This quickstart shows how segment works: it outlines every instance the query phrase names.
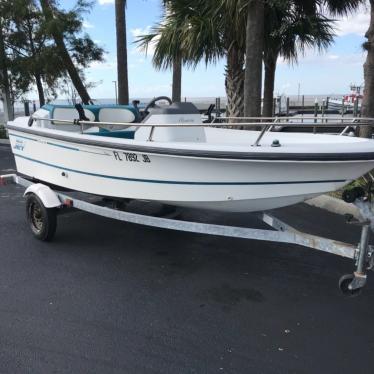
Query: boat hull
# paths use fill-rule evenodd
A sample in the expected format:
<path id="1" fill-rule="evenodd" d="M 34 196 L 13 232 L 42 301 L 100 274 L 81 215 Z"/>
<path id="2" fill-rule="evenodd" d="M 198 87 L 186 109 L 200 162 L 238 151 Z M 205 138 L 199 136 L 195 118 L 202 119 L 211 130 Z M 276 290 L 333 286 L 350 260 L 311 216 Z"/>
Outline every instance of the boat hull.
<path id="1" fill-rule="evenodd" d="M 159 201 L 178 206 L 200 208 L 232 212 L 246 212 L 272 209 L 297 203 L 329 191 L 337 190 L 374 167 L 374 160 L 352 161 L 307 161 L 232 159 L 197 157 L 129 151 L 107 146 L 93 146 L 58 140 L 38 135 L 27 134 L 13 129 L 9 132 L 12 149 L 15 157 L 18 172 L 32 178 L 69 189 L 108 197 L 150 200 Z"/>

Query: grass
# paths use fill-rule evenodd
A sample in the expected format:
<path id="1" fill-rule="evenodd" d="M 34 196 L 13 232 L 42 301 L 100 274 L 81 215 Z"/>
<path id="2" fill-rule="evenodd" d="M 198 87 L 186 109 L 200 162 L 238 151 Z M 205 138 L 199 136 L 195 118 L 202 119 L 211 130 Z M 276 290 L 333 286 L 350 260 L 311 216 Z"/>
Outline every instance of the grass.
<path id="1" fill-rule="evenodd" d="M 7 136 L 6 131 L 3 125 L 1 123 L 0 126 L 0 139 L 7 139 Z"/>
<path id="2" fill-rule="evenodd" d="M 364 177 L 360 177 L 360 178 L 352 182 L 347 186 L 343 189 L 328 193 L 327 195 L 334 197 L 338 199 L 342 199 L 342 195 L 343 191 L 347 189 L 351 189 L 355 187 L 361 187 L 365 189 L 365 191 L 367 187 L 367 183 Z M 370 172 L 373 173 L 374 171 L 374 170 Z"/>

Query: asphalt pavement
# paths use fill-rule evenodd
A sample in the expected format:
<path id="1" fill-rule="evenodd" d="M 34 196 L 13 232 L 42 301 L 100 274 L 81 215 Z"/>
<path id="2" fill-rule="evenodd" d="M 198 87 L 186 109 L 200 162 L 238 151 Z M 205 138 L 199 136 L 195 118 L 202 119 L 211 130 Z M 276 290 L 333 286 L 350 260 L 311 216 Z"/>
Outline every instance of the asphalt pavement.
<path id="1" fill-rule="evenodd" d="M 80 212 L 72 212 L 59 217 L 57 234 L 53 243 L 42 243 L 33 238 L 25 221 L 23 189 L 14 185 L 0 188 L 0 373 L 174 373 L 312 373 L 342 374 L 356 372 L 363 374 L 374 372 L 374 273 L 369 274 L 368 284 L 360 297 L 348 298 L 342 296 L 337 286 L 339 276 L 353 271 L 353 261 L 292 245 L 236 239 L 168 231 L 115 221 Z M 359 228 L 343 223 L 345 218 L 302 204 L 277 211 L 278 216 L 308 232 L 354 243 L 359 239 Z M 184 218 L 211 222 L 264 228 L 251 214 L 222 214 L 191 210 L 183 212 Z M 9 173 L 15 166 L 8 147 L 0 145 L 0 174 Z"/>

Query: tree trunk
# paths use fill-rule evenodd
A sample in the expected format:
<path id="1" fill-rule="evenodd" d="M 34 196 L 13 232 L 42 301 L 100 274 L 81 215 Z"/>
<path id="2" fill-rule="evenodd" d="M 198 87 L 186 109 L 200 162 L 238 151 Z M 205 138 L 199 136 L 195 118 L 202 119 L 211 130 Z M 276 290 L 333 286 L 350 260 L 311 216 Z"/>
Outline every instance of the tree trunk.
<path id="1" fill-rule="evenodd" d="M 125 14 L 126 0 L 115 0 L 116 31 L 117 45 L 117 69 L 118 91 L 118 103 L 121 105 L 128 105 L 129 103 L 128 73 L 127 60 L 127 49 L 126 26 L 126 16 Z"/>
<path id="2" fill-rule="evenodd" d="M 55 22 L 52 8 L 50 4 L 50 0 L 40 0 L 44 16 L 47 22 L 50 23 L 50 29 L 61 59 L 71 79 L 71 80 L 81 99 L 84 104 L 88 104 L 92 101 L 85 87 L 73 62 L 66 47 L 63 37 L 57 26 L 52 23 Z"/>
<path id="3" fill-rule="evenodd" d="M 264 39 L 264 4 L 263 0 L 251 0 L 248 5 L 248 9 L 246 33 L 246 56 L 244 94 L 244 113 L 246 117 L 259 117 L 261 114 L 261 99 L 262 77 L 262 58 Z"/>
<path id="4" fill-rule="evenodd" d="M 38 93 L 39 99 L 39 104 L 41 108 L 44 104 L 45 106 L 45 99 L 43 87 L 41 78 L 40 74 L 36 73 L 35 74 L 35 79 Z"/>
<path id="5" fill-rule="evenodd" d="M 3 34 L 2 25 L 0 22 L 0 91 L 3 102 L 4 112 L 4 119 L 5 123 L 14 119 L 14 114 L 12 108 L 11 101 L 10 88 L 8 74 L 5 47 Z"/>
<path id="6" fill-rule="evenodd" d="M 227 117 L 244 117 L 244 84 L 245 74 L 243 66 L 244 66 L 244 53 L 234 45 L 229 48 L 227 55 L 226 76 L 225 80 L 225 84 L 227 100 Z"/>
<path id="7" fill-rule="evenodd" d="M 264 95 L 262 115 L 264 117 L 271 117 L 275 114 L 273 113 L 274 97 L 274 87 L 276 67 L 277 56 L 269 55 L 265 54 L 264 61 L 265 72 L 264 83 Z"/>
<path id="8" fill-rule="evenodd" d="M 361 113 L 362 117 L 374 118 L 374 0 L 370 0 L 371 12 L 371 16 L 370 25 L 368 30 L 365 36 L 367 38 L 367 42 L 363 45 L 367 51 L 367 56 L 366 61 L 364 65 L 364 90 L 362 104 L 361 109 Z M 372 136 L 372 127 L 364 126 L 360 128 L 360 137 L 364 137 L 369 138 Z"/>
<path id="9" fill-rule="evenodd" d="M 42 82 L 41 75 L 37 68 L 34 71 L 34 76 L 37 88 L 39 99 L 39 106 L 41 107 L 45 104 L 45 100 L 43 87 Z M 29 18 L 26 19 L 27 25 L 27 33 L 30 45 L 31 52 L 32 54 L 32 58 L 36 60 L 39 60 L 39 56 L 35 48 L 33 36 L 33 27 L 31 23 Z M 28 13 L 28 17 L 30 16 Z"/>
<path id="10" fill-rule="evenodd" d="M 180 58 L 175 58 L 173 62 L 173 67 L 172 88 L 172 101 L 175 102 L 181 102 L 181 96 L 182 76 L 182 62 Z"/>

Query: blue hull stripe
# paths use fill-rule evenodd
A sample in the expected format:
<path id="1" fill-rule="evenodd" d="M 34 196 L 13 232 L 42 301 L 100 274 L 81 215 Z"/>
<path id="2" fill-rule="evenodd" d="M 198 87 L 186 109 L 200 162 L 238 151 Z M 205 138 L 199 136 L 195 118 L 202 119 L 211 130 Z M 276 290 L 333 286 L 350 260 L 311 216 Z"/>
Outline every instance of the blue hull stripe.
<path id="1" fill-rule="evenodd" d="M 183 181 L 161 180 L 142 179 L 121 177 L 115 176 L 105 175 L 87 172 L 68 168 L 61 166 L 56 165 L 37 160 L 18 154 L 13 154 L 17 157 L 25 159 L 29 161 L 37 163 L 65 171 L 91 176 L 110 179 L 126 181 L 148 183 L 166 184 L 187 185 L 279 185 L 306 184 L 329 183 L 337 183 L 346 182 L 346 180 L 334 180 L 312 181 L 298 181 L 256 182 L 201 182 Z"/>

